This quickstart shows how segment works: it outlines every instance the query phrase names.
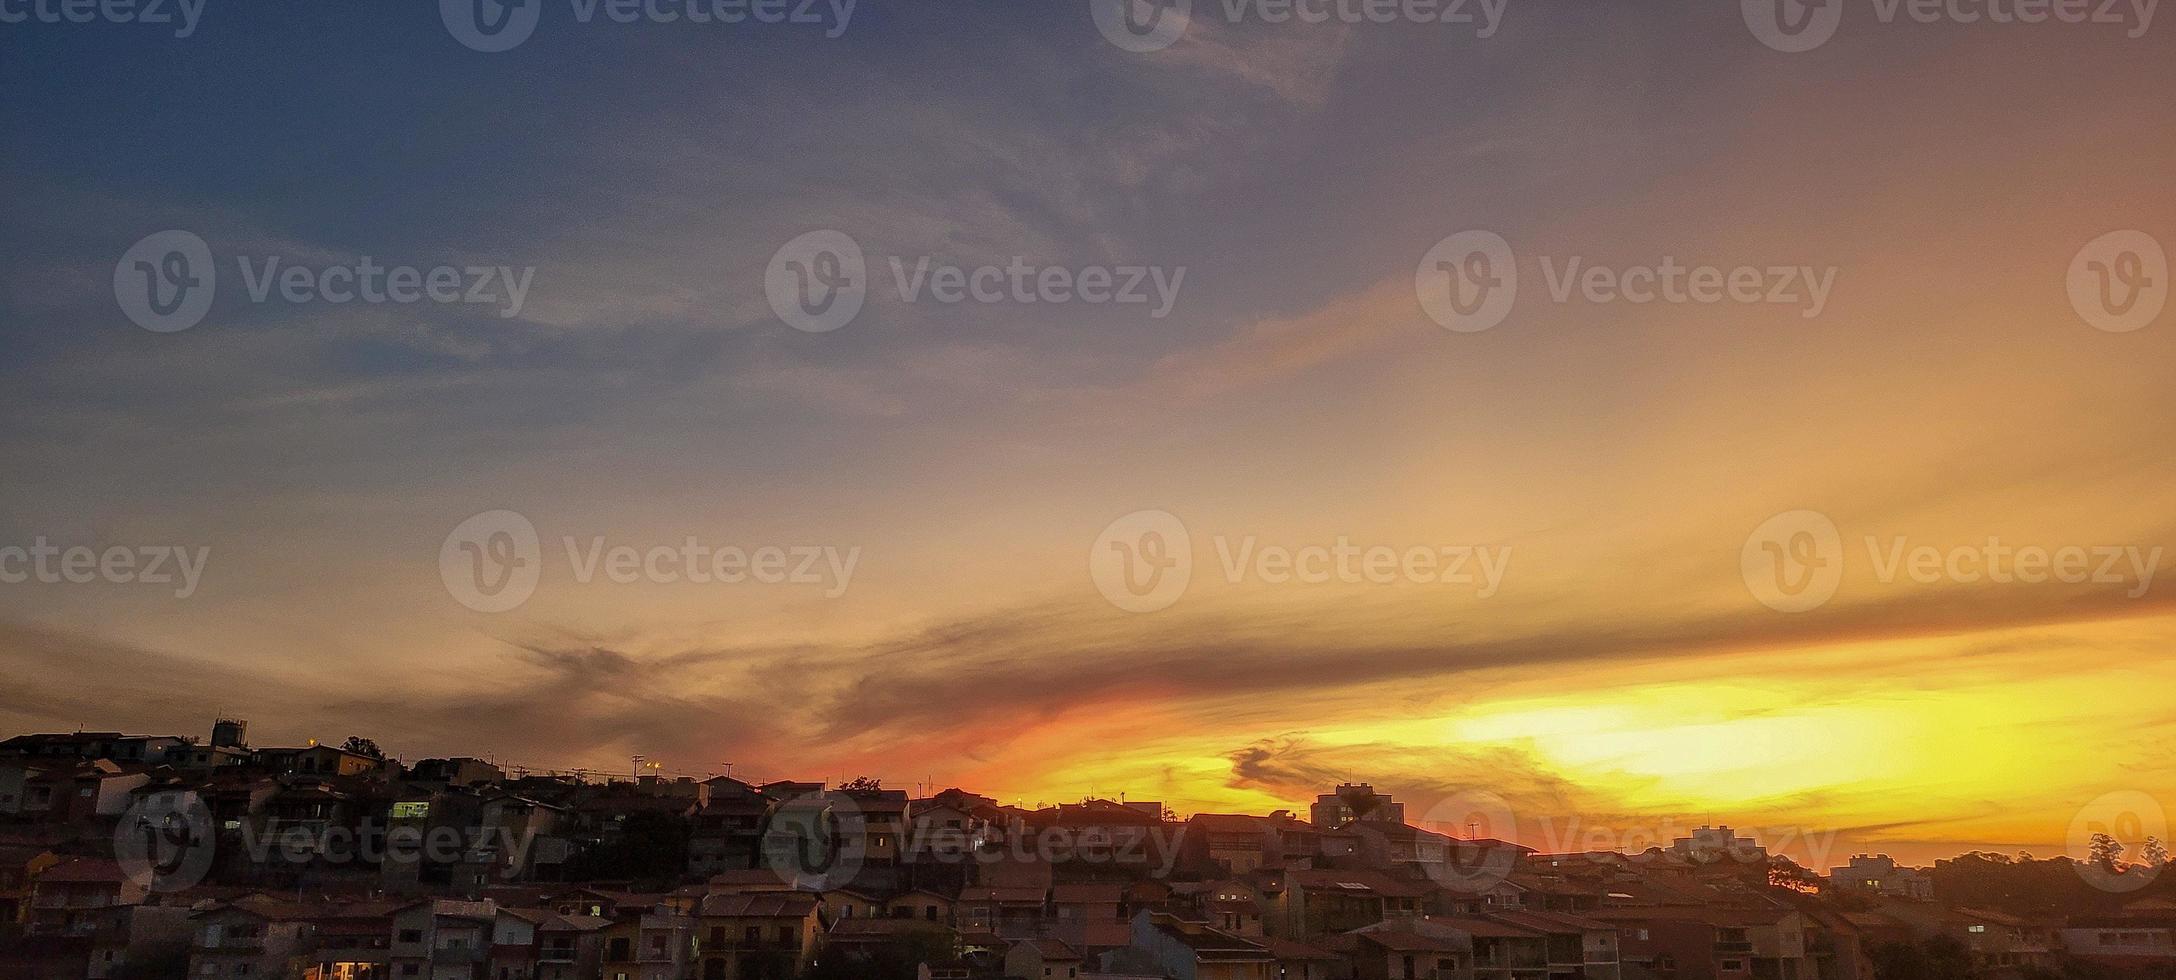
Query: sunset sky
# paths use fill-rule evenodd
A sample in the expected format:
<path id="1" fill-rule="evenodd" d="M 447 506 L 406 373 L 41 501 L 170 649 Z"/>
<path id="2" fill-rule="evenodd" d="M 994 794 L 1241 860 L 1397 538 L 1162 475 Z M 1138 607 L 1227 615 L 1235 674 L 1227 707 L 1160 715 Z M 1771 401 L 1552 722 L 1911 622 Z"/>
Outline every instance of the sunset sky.
<path id="1" fill-rule="evenodd" d="M 467 753 L 527 766 L 625 770 L 638 753 L 677 773 L 952 784 L 1025 804 L 1124 794 L 1195 812 L 1292 808 L 1351 778 L 1428 809 L 1497 793 L 1532 847 L 1643 847 L 1711 819 L 1750 829 L 1822 869 L 1864 849 L 1927 861 L 1974 847 L 2060 853 L 2079 810 L 2107 792 L 2142 792 L 2176 808 L 2176 569 L 2129 564 L 2176 545 L 2176 312 L 2128 333 L 2094 328 L 2073 307 L 2064 276 L 2084 245 L 2123 228 L 2176 244 L 2176 49 L 2168 25 L 1883 23 L 1858 2 L 1827 45 L 1790 55 L 1763 45 L 1734 4 L 1510 3 L 1491 37 L 1463 25 L 1230 22 L 1206 0 L 1171 48 L 1130 52 L 1104 39 L 1084 3 L 864 0 L 838 38 L 817 25 L 578 24 L 557 0 L 526 44 L 493 54 L 458 44 L 432 5 L 211 3 L 189 38 L 147 25 L 1 24 L 0 545 L 209 547 L 195 594 L 141 583 L 0 583 L 0 732 L 94 728 L 203 735 L 217 713 L 248 717 L 256 745 L 367 734 L 404 759 Z M 480 305 L 251 302 L 236 259 L 534 268 L 519 315 Z M 1017 255 L 1038 267 L 1184 267 L 1172 307 L 902 299 L 886 260 L 1001 267 Z M 1834 270 L 1824 306 L 1555 301 L 1547 274 L 1571 257 L 1620 269 L 1662 263 Z M 859 548 L 849 586 L 581 581 L 564 539 L 605 545 Z M 1228 582 L 1218 548 L 1474 548 L 1506 557 L 1499 585 Z M 166 334 L 134 325 L 116 303 L 115 263 L 147 234 L 197 233 L 217 258 L 220 295 L 201 325 Z M 1446 235 L 1496 232 L 1519 255 L 1517 306 L 1491 330 L 1446 331 L 1416 297 L 1416 265 Z M 766 269 L 789 240 L 830 228 L 868 252 L 867 308 L 829 333 L 788 327 L 766 299 Z M 457 525 L 495 509 L 524 514 L 542 538 L 541 582 L 516 610 L 478 613 L 449 594 L 439 555 Z M 1107 526 L 1141 510 L 1174 514 L 1191 536 L 1192 583 L 1169 608 L 1133 613 L 1106 601 L 1089 569 Z M 1801 613 L 1764 606 L 1740 568 L 1749 537 L 1774 516 L 1807 509 L 1834 522 L 1845 554 L 1834 598 Z M 1891 550 L 1976 548 L 2116 549 L 2115 580 L 2007 584 L 1882 573 Z"/>

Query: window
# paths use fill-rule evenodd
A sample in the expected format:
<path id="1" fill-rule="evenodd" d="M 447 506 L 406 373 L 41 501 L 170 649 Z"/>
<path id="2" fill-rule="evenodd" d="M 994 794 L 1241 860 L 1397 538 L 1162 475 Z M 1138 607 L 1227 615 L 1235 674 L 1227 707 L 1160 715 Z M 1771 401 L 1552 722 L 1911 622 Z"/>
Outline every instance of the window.
<path id="1" fill-rule="evenodd" d="M 1744 968 L 1744 964 L 1742 960 L 1724 960 L 1721 965 L 1722 970 L 1728 972 L 1741 972 Z"/>
<path id="2" fill-rule="evenodd" d="M 1968 932 L 1975 934 L 1982 934 L 1986 932 L 1987 928 L 1984 924 L 1973 924 L 1968 927 Z"/>
<path id="3" fill-rule="evenodd" d="M 760 944 L 761 940 L 761 930 L 759 926 L 749 926 L 745 928 L 744 935 L 745 942 L 750 945 Z"/>
<path id="4" fill-rule="evenodd" d="M 779 944 L 789 946 L 796 945 L 798 940 L 798 929 L 793 926 L 779 926 L 777 930 L 777 939 Z"/>
<path id="5" fill-rule="evenodd" d="M 421 930 L 415 929 L 402 929 L 399 934 L 399 941 L 405 943 L 417 943 L 422 941 L 422 934 Z"/>

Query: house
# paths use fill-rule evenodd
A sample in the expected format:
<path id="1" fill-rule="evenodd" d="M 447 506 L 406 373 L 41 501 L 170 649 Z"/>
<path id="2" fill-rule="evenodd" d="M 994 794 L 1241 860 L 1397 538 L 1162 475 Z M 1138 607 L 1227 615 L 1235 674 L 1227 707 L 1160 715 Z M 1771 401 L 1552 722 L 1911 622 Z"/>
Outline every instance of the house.
<path id="1" fill-rule="evenodd" d="M 1164 913 L 1142 911 L 1133 919 L 1131 948 L 1153 965 L 1162 975 L 1179 980 L 1274 980 L 1278 965 L 1275 955 L 1260 943 Z"/>
<path id="2" fill-rule="evenodd" d="M 693 815 L 688 855 L 688 869 L 691 874 L 703 875 L 732 870 L 760 868 L 765 821 L 777 801 L 756 787 L 730 777 L 719 776 L 705 782 L 707 801 Z"/>
<path id="3" fill-rule="evenodd" d="M 1353 975 L 1352 965 L 1348 958 L 1335 952 L 1312 945 L 1277 939 L 1258 939 L 1260 943 L 1269 949 L 1276 961 L 1277 969 L 1273 974 L 1284 980 L 1347 980 Z"/>
<path id="4" fill-rule="evenodd" d="M 25 818 L 87 829 L 119 817 L 131 802 L 130 792 L 150 781 L 148 771 L 139 766 L 133 768 L 105 759 L 96 759 L 67 766 L 55 766 L 30 773 L 24 780 L 23 798 L 19 812 Z"/>
<path id="5" fill-rule="evenodd" d="M 812 962 L 823 930 L 820 912 L 824 903 L 813 895 L 802 893 L 755 893 L 706 895 L 697 909 L 700 975 L 705 980 L 791 980 Z"/>
<path id="6" fill-rule="evenodd" d="M 193 977 L 286 977 L 301 973 L 314 938 L 314 920 L 303 906 L 260 895 L 253 895 L 217 904 L 190 917 L 197 930 L 191 948 L 189 974 Z"/>
<path id="7" fill-rule="evenodd" d="M 1554 977 L 1572 977 L 1581 980 L 1617 980 L 1621 976 L 1617 929 L 1612 924 L 1568 913 L 1538 910 L 1496 912 L 1486 918 L 1535 932 L 1544 936 L 1548 973 Z"/>
<path id="8" fill-rule="evenodd" d="M 118 862 L 109 859 L 75 858 L 45 867 L 32 879 L 29 915 L 26 925 L 27 934 L 38 936 L 89 936 L 94 929 L 102 911 L 113 907 L 139 905 L 148 893 L 148 883 L 129 876 Z"/>
<path id="9" fill-rule="evenodd" d="M 909 798 L 906 791 L 871 789 L 842 790 L 837 793 L 852 805 L 837 809 L 842 858 L 848 862 L 858 862 L 859 873 L 889 881 L 906 848 L 905 839 Z"/>
<path id="10" fill-rule="evenodd" d="M 1063 942 L 1051 938 L 1015 941 L 1006 954 L 1004 961 L 1004 976 L 1013 980 L 1077 980 L 1083 967 L 1083 959 L 1079 953 Z"/>
<path id="11" fill-rule="evenodd" d="M 1959 908 L 1953 910 L 1944 930 L 1946 934 L 1961 940 L 1972 954 L 1976 966 L 1984 970 L 2007 968 L 2052 969 L 2057 963 L 2056 943 L 2058 928 L 2054 923 L 2024 918 L 1993 910 Z"/>
<path id="12" fill-rule="evenodd" d="M 114 906 L 94 913 L 90 947 L 84 975 L 91 980 L 104 980 L 121 975 L 149 975 L 165 964 L 178 964 L 178 968 L 186 968 L 195 932 L 191 909 L 183 905 L 152 905 Z"/>
<path id="13" fill-rule="evenodd" d="M 49 849 L 35 846 L 0 846 L 0 926 L 27 922 L 31 906 L 31 888 L 33 880 L 46 869 L 61 862 L 62 858 Z"/>
<path id="14" fill-rule="evenodd" d="M 822 915 L 829 924 L 855 918 L 890 918 L 887 902 L 869 890 L 846 888 L 829 889 L 821 893 Z M 765 890 L 788 891 L 792 889 L 781 888 Z M 772 881 L 779 881 L 775 875 L 769 875 Z"/>
<path id="15" fill-rule="evenodd" d="M 1422 913 L 1424 900 L 1435 888 L 1397 879 L 1375 870 L 1288 869 L 1257 881 L 1269 906 L 1263 922 L 1266 933 L 1280 938 L 1297 939 L 1353 930 L 1394 918 L 1414 917 Z"/>
<path id="16" fill-rule="evenodd" d="M 69 762 L 49 761 L 18 757 L 0 756 L 0 815 L 15 815 L 21 813 L 26 793 L 27 782 L 34 774 L 43 773 L 46 769 L 73 765 Z"/>
<path id="17" fill-rule="evenodd" d="M 999 807 L 996 800 L 954 788 L 941 792 L 930 798 L 912 801 L 908 809 L 909 833 L 907 855 L 908 861 L 941 863 L 961 861 L 971 851 L 976 836 L 987 826 L 999 819 Z"/>
<path id="18" fill-rule="evenodd" d="M 586 980 L 600 975 L 602 960 L 602 934 L 612 920 L 593 916 L 560 914 L 555 912 L 536 922 L 536 968 L 532 980 Z"/>
<path id="19" fill-rule="evenodd" d="M 1043 922 L 1048 889 L 1036 886 L 1001 886 L 979 885 L 962 890 L 958 903 L 958 919 L 963 930 L 989 932 L 1008 938 L 1032 938 L 1038 935 Z"/>
<path id="20" fill-rule="evenodd" d="M 479 813 L 475 852 L 469 856 L 477 874 L 499 882 L 558 878 L 558 869 L 572 853 L 563 831 L 572 828 L 569 808 L 512 794 L 498 793 L 485 796 Z"/>
<path id="21" fill-rule="evenodd" d="M 1266 818 L 1243 814 L 1204 813 L 1191 816 L 1187 822 L 1183 850 L 1190 867 L 1215 866 L 1228 875 L 1245 875 L 1274 862 L 1277 856 L 1274 831 Z"/>
<path id="22" fill-rule="evenodd" d="M 1357 933 L 1358 949 L 1353 958 L 1355 980 L 1464 980 L 1473 954 L 1469 943 L 1449 934 L 1429 935 L 1403 929 L 1386 928 L 1381 930 Z"/>
<path id="23" fill-rule="evenodd" d="M 314 972 L 310 980 L 379 980 L 392 976 L 391 951 L 394 932 L 394 912 L 403 906 L 397 902 L 375 900 L 332 904 L 319 910 L 313 916 L 315 943 L 309 957 Z"/>
<path id="24" fill-rule="evenodd" d="M 1470 976 L 1475 980 L 1545 980 L 1550 976 L 1548 936 L 1540 932 L 1493 919 L 1473 918 L 1442 918 L 1429 920 L 1431 926 L 1444 935 L 1464 942 L 1471 949 Z"/>
<path id="25" fill-rule="evenodd" d="M 395 977 L 424 977 L 430 980 L 467 980 L 486 965 L 499 909 L 495 903 L 437 899 L 414 901 L 392 911 L 392 939 L 388 958 Z"/>
<path id="26" fill-rule="evenodd" d="M 497 765 L 471 757 L 423 759 L 410 769 L 408 779 L 419 782 L 430 782 L 452 786 L 479 786 L 497 784 L 506 779 L 503 770 Z"/>
<path id="27" fill-rule="evenodd" d="M 1748 864 L 1765 864 L 1769 854 L 1754 838 L 1738 836 L 1729 825 L 1703 826 L 1692 830 L 1689 836 L 1674 839 L 1669 852 L 1699 864 L 1712 864 L 1728 860 Z"/>
<path id="28" fill-rule="evenodd" d="M 189 740 L 178 736 L 152 736 L 130 735 L 114 732 L 77 732 L 62 734 L 28 734 L 0 740 L 0 756 L 26 759 L 87 761 L 106 760 L 126 765 L 149 766 L 167 764 L 169 754 L 189 747 Z"/>
<path id="29" fill-rule="evenodd" d="M 1340 828 L 1356 821 L 1384 822 L 1402 825 L 1405 819 L 1404 806 L 1389 795 L 1377 793 L 1371 785 L 1347 783 L 1339 786 L 1330 793 L 1319 795 L 1309 811 L 1309 822 L 1322 829 Z"/>
<path id="30" fill-rule="evenodd" d="M 683 980 L 695 958 L 697 946 L 697 918 L 661 902 L 647 908 L 629 904 L 621 906 L 609 925 L 601 931 L 601 974 L 607 980 Z"/>
<path id="31" fill-rule="evenodd" d="M 302 747 L 257 749 L 252 752 L 252 764 L 274 774 L 292 774 L 314 776 L 359 776 L 378 772 L 387 764 L 382 758 L 337 747 L 317 744 L 314 740 Z"/>
<path id="32" fill-rule="evenodd" d="M 2127 909 L 2125 914 L 2075 917 L 2060 930 L 2060 938 L 2069 955 L 2087 960 L 2097 965 L 2121 968 L 2148 968 L 2176 964 L 2176 916 L 2145 916 Z"/>
<path id="33" fill-rule="evenodd" d="M 1886 854 L 1873 855 L 1860 854 L 1852 856 L 1846 866 L 1833 868 L 1828 879 L 1830 886 L 1839 890 L 1869 892 L 1880 895 L 1927 901 L 1933 899 L 1933 882 L 1931 876 L 1912 868 L 1901 868 Z"/>
<path id="34" fill-rule="evenodd" d="M 929 889 L 914 889 L 894 897 L 885 906 L 885 913 L 892 918 L 907 918 L 933 923 L 950 924 L 953 920 L 954 901 L 947 896 Z"/>
<path id="35" fill-rule="evenodd" d="M 1078 921 L 1087 922 L 1121 922 L 1120 909 L 1124 890 L 1121 885 L 1113 883 L 1073 883 L 1054 885 L 1051 890 L 1050 904 L 1053 918 L 1060 922 Z"/>

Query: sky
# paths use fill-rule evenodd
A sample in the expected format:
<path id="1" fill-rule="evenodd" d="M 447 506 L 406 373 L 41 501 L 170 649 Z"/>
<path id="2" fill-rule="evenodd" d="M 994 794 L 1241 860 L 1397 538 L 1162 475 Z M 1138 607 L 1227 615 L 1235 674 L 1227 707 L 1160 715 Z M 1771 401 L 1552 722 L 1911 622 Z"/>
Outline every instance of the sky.
<path id="1" fill-rule="evenodd" d="M 637 754 L 671 772 L 961 786 L 1027 805 L 1124 794 L 1192 813 L 1298 808 L 1343 780 L 1371 781 L 1421 817 L 1553 849 L 1638 847 L 1727 821 L 1820 868 L 1872 849 L 1923 862 L 1973 848 L 2082 853 L 2082 825 L 2165 831 L 2176 794 L 2176 612 L 2161 550 L 2176 546 L 2176 315 L 2161 315 L 2176 224 L 2176 50 L 2147 5 L 2106 7 L 2124 23 L 2017 22 L 2003 0 L 1929 8 L 1840 1 L 1826 40 L 1761 27 L 1761 4 L 1529 2 L 1432 8 L 1452 20 L 1272 19 L 1275 4 L 1199 0 L 1134 36 L 1093 2 L 880 1 L 804 8 L 818 23 L 697 22 L 701 7 L 530 0 L 534 28 L 506 50 L 478 50 L 464 4 L 202 4 L 194 26 L 39 16 L 59 5 L 0 2 L 0 730 L 206 731 L 217 714 L 246 717 L 257 745 L 366 734 L 402 758 L 468 753 L 527 767 L 628 771 Z M 367 263 L 459 283 L 411 302 L 335 300 Z M 127 566 L 41 575 L 32 547 L 123 553 Z M 145 291 L 203 275 L 203 309 L 147 318 Z M 191 582 L 147 582 L 152 551 L 203 559 Z"/>

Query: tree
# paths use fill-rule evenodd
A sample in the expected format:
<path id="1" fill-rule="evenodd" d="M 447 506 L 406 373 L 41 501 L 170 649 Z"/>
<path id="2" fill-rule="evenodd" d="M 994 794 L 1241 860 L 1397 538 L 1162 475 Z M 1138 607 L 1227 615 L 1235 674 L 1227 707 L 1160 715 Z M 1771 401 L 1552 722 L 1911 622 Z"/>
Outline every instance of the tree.
<path id="1" fill-rule="evenodd" d="M 2140 854 L 2141 863 L 2157 868 L 2167 865 L 2169 861 L 2169 853 L 2166 847 L 2158 837 L 2148 836 L 2141 847 Z"/>
<path id="2" fill-rule="evenodd" d="M 359 736 L 349 736 L 343 745 L 345 751 L 369 757 L 375 759 L 384 759 L 383 753 L 373 739 Z"/>
<path id="3" fill-rule="evenodd" d="M 881 779 L 874 777 L 863 775 L 854 778 L 844 783 L 839 787 L 840 791 L 848 793 L 873 793 L 881 791 L 882 785 Z"/>
<path id="4" fill-rule="evenodd" d="M 2091 838 L 2088 849 L 2088 860 L 2090 864 L 2110 873 L 2119 872 L 2121 858 L 2126 849 L 2125 845 L 2106 833 L 2094 833 Z"/>

